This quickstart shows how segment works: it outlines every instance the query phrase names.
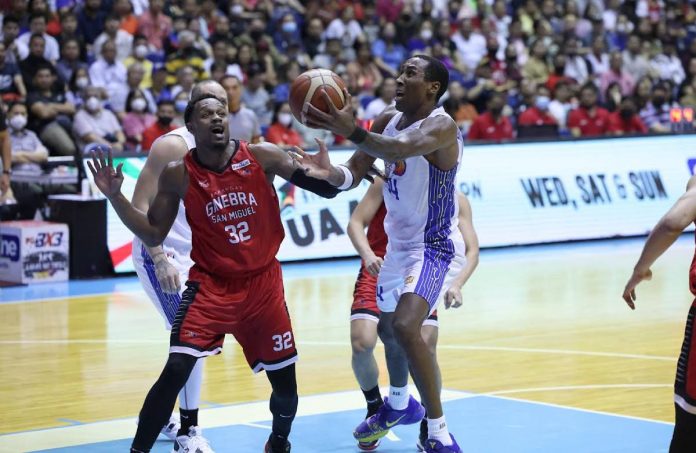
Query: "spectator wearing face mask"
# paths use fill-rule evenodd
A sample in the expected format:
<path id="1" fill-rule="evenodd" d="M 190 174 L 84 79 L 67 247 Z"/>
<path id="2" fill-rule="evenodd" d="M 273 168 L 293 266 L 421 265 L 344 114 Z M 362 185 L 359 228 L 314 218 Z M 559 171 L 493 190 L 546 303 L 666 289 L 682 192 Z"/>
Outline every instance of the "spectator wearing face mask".
<path id="1" fill-rule="evenodd" d="M 149 103 L 143 91 L 139 89 L 135 89 L 130 92 L 126 101 L 126 112 L 122 121 L 124 133 L 126 137 L 126 146 L 130 149 L 136 149 L 141 145 L 143 138 L 143 132 L 158 119 L 151 113 Z"/>
<path id="2" fill-rule="evenodd" d="M 272 123 L 266 133 L 266 140 L 281 147 L 303 146 L 302 138 L 298 132 L 292 128 L 293 118 L 288 102 L 278 103 L 275 109 Z"/>
<path id="3" fill-rule="evenodd" d="M 110 110 L 104 109 L 102 103 L 101 92 L 98 88 L 90 86 L 84 91 L 87 98 L 83 107 L 76 113 L 73 125 L 73 131 L 78 140 L 78 145 L 81 149 L 90 144 L 95 144 L 108 146 L 114 151 L 119 152 L 124 150 L 125 142 L 126 139 L 121 126 L 116 116 Z"/>
<path id="4" fill-rule="evenodd" d="M 618 109 L 609 116 L 609 133 L 614 135 L 635 134 L 645 134 L 648 132 L 648 128 L 643 122 L 637 112 L 635 101 L 632 97 L 626 97 L 621 102 Z"/>
<path id="5" fill-rule="evenodd" d="M 131 55 L 126 58 L 123 62 L 124 66 L 128 69 L 133 65 L 137 63 L 144 69 L 144 73 L 143 78 L 140 84 L 140 88 L 147 89 L 152 86 L 153 63 L 147 57 L 149 53 L 149 49 L 147 45 L 147 41 L 143 35 L 136 35 L 133 40 L 133 45 Z"/>
<path id="6" fill-rule="evenodd" d="M 519 127 L 520 126 L 558 125 L 557 121 L 549 110 L 550 98 L 548 89 L 543 86 L 538 88 L 534 103 L 535 104 L 531 106 L 519 115 L 518 122 Z"/>
<path id="7" fill-rule="evenodd" d="M 143 136 L 141 145 L 142 151 L 149 151 L 149 150 L 156 139 L 165 134 L 177 128 L 172 124 L 176 113 L 174 101 L 164 100 L 158 103 L 157 112 L 157 120 L 143 131 Z"/>
<path id="8" fill-rule="evenodd" d="M 176 127 L 181 127 L 185 126 L 184 117 L 184 113 L 190 97 L 189 92 L 181 91 L 174 97 L 175 113 L 173 124 Z"/>
<path id="9" fill-rule="evenodd" d="M 651 132 L 667 132 L 671 131 L 671 125 L 670 112 L 672 105 L 668 100 L 668 96 L 669 90 L 666 84 L 660 83 L 653 87 L 653 90 L 649 101 L 639 113 L 641 119 Z"/>

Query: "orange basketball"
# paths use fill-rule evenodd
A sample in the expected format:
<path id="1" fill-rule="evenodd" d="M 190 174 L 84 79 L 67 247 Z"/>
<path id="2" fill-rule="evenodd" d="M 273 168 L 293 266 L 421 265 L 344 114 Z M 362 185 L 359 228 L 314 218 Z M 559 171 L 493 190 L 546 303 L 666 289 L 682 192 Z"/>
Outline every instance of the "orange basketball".
<path id="1" fill-rule="evenodd" d="M 340 109 L 344 106 L 345 98 L 343 91 L 345 84 L 343 80 L 335 73 L 326 69 L 314 69 L 305 72 L 292 82 L 290 89 L 289 100 L 289 105 L 293 114 L 297 120 L 304 124 L 303 117 L 304 104 L 308 102 L 318 109 L 328 113 L 329 108 L 319 88 L 323 88 L 329 96 L 336 107 Z"/>

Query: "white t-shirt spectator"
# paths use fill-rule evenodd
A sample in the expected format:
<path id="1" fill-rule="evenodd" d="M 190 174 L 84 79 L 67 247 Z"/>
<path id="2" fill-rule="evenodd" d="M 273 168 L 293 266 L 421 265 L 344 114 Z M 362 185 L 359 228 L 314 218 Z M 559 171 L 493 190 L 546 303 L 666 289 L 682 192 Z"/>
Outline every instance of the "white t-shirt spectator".
<path id="1" fill-rule="evenodd" d="M 472 32 L 468 39 L 459 33 L 454 34 L 451 39 L 455 44 L 462 60 L 466 65 L 470 74 L 475 70 L 479 62 L 487 52 L 486 40 L 480 33 Z"/>
<path id="2" fill-rule="evenodd" d="M 362 29 L 360 25 L 356 20 L 352 20 L 346 25 L 340 18 L 336 18 L 330 23 L 325 32 L 325 39 L 335 38 L 341 40 L 342 46 L 345 47 L 352 47 L 356 40 L 362 33 Z"/>
<path id="3" fill-rule="evenodd" d="M 116 116 L 109 110 L 103 108 L 94 115 L 85 109 L 80 109 L 75 115 L 73 123 L 73 129 L 77 138 L 81 150 L 87 143 L 82 140 L 82 136 L 92 133 L 104 138 L 109 135 L 113 135 L 122 130 L 121 125 Z"/>
<path id="4" fill-rule="evenodd" d="M 127 32 L 119 29 L 116 35 L 115 42 L 117 51 L 116 56 L 116 61 L 122 62 L 131 55 L 132 48 L 133 36 Z M 105 33 L 101 33 L 95 40 L 93 46 L 93 51 L 94 55 L 101 55 L 102 45 L 111 38 Z"/>
<path id="5" fill-rule="evenodd" d="M 92 85 L 99 87 L 105 88 L 110 97 L 127 87 L 127 71 L 124 65 L 120 61 L 115 61 L 114 64 L 110 64 L 100 57 L 89 67 L 89 74 Z"/>
<path id="6" fill-rule="evenodd" d="M 363 115 L 363 119 L 367 120 L 371 120 L 378 116 L 388 105 L 383 99 L 378 97 L 372 100 L 366 107 Z"/>
<path id="7" fill-rule="evenodd" d="M 661 80 L 671 80 L 678 86 L 683 82 L 686 76 L 684 69 L 680 60 L 677 56 L 668 56 L 665 54 L 657 54 L 650 62 L 651 67 L 659 76 Z"/>
<path id="8" fill-rule="evenodd" d="M 45 32 L 43 35 L 45 42 L 44 58 L 52 62 L 56 62 L 60 57 L 60 47 L 56 39 Z M 20 58 L 22 59 L 26 58 L 26 54 L 23 58 L 21 54 L 22 48 L 27 49 L 27 56 L 28 54 L 29 43 L 32 33 L 27 32 L 17 37 L 18 48 L 20 51 Z"/>

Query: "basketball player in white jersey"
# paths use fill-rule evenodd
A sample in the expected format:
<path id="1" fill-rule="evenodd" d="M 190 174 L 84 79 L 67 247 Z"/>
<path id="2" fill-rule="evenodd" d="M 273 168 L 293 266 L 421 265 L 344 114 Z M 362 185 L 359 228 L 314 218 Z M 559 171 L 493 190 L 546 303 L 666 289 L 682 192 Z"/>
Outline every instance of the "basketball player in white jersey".
<path id="1" fill-rule="evenodd" d="M 187 280 L 189 270 L 193 264 L 190 257 L 191 245 L 191 233 L 182 201 L 173 225 L 163 244 L 157 247 L 147 247 L 138 237 L 134 238 L 132 252 L 134 267 L 145 291 L 164 320 L 166 328 L 170 331 L 180 304 L 182 287 Z M 152 201 L 157 193 L 159 176 L 169 163 L 182 159 L 195 145 L 194 136 L 184 127 L 180 127 L 157 139 L 150 150 L 144 167 L 137 181 L 132 201 L 134 206 L 143 212 L 147 212 Z M 198 425 L 198 415 L 203 367 L 203 360 L 198 360 L 185 385 L 179 394 L 180 420 L 173 415 L 168 424 L 161 430 L 163 434 L 175 441 L 174 452 L 194 452 L 209 453 L 213 452 Z M 197 97 L 206 94 L 211 94 L 226 104 L 227 96 L 223 87 L 213 80 L 197 84 L 192 95 Z"/>
<path id="2" fill-rule="evenodd" d="M 437 103 L 448 87 L 449 75 L 443 64 L 430 56 L 416 55 L 403 63 L 397 82 L 395 108 L 389 108 L 377 118 L 370 132 L 356 126 L 349 94 L 344 90 L 345 106 L 339 111 L 324 91 L 324 97 L 329 107 L 329 113 L 322 112 L 307 102 L 304 106 L 304 123 L 311 127 L 325 129 L 348 138 L 360 148 L 345 165 L 332 166 L 325 151 L 312 156 L 298 150 L 300 160 L 310 176 L 324 179 L 343 191 L 356 186 L 377 157 L 385 161 L 387 178 L 383 194 L 387 212 L 384 225 L 389 241 L 386 256 L 378 278 L 378 306 L 381 312 L 378 330 L 385 347 L 390 382 L 390 393 L 381 409 L 356 428 L 354 435 L 358 441 L 369 442 L 384 436 L 394 425 L 418 423 L 424 415 L 423 407 L 407 392 L 409 365 L 428 415 L 428 438 L 424 451 L 431 453 L 457 453 L 462 451 L 448 430 L 442 408 L 438 385 L 439 368 L 420 333 L 422 323 L 445 297 L 445 292 L 465 264 L 464 242 L 458 228 L 458 206 L 456 200 L 455 179 L 463 147 L 463 137 L 455 123 Z"/>
<path id="3" fill-rule="evenodd" d="M 373 415 L 384 404 L 378 384 L 379 370 L 374 355 L 378 337 L 377 328 L 380 314 L 377 305 L 377 279 L 386 253 L 387 239 L 383 224 L 386 211 L 384 206 L 383 183 L 382 179 L 376 179 L 352 213 L 346 232 L 362 259 L 362 264 L 354 290 L 350 330 L 352 353 L 352 368 L 367 403 L 367 417 Z M 465 243 L 466 264 L 457 279 L 452 282 L 445 295 L 444 304 L 446 309 L 460 307 L 462 303 L 461 290 L 479 263 L 479 243 L 473 224 L 471 206 L 465 194 L 457 193 L 459 209 L 458 226 Z M 435 357 L 438 337 L 438 312 L 434 312 L 424 321 L 421 331 L 423 337 L 431 352 Z M 428 435 L 426 418 L 421 423 L 417 447 L 420 451 L 424 450 Z M 378 448 L 380 439 L 370 442 L 358 442 L 358 447 L 364 451 L 371 451 Z"/>

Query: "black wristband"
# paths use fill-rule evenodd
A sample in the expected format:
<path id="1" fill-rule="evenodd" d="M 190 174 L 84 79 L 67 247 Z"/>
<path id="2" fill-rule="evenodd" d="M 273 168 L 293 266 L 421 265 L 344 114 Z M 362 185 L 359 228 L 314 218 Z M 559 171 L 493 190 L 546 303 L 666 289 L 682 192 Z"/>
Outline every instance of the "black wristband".
<path id="1" fill-rule="evenodd" d="M 367 137 L 368 133 L 369 132 L 364 129 L 358 126 L 357 126 L 353 132 L 346 138 L 352 142 L 357 144 L 362 143 Z"/>
<path id="2" fill-rule="evenodd" d="M 11 173 L 11 170 L 7 169 L 3 169 L 3 174 L 11 175 L 12 171 Z"/>

